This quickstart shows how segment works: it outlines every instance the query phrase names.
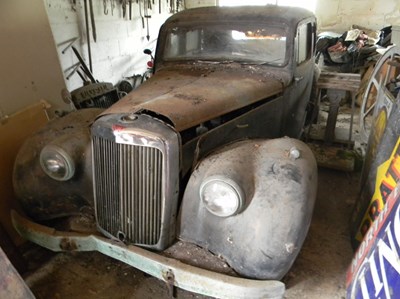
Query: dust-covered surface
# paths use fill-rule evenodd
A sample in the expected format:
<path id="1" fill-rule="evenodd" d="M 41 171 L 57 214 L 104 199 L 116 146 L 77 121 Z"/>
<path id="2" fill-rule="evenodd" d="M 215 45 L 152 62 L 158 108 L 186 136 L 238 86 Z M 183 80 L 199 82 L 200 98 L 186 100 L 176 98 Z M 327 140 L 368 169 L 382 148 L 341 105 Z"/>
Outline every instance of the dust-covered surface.
<path id="1" fill-rule="evenodd" d="M 358 174 L 319 169 L 319 188 L 312 222 L 308 236 L 298 258 L 289 272 L 284 279 L 287 289 L 285 299 L 296 299 L 303 298 L 312 299 L 329 298 L 338 299 L 345 298 L 345 274 L 352 257 L 348 224 L 353 204 L 357 196 L 358 184 Z M 51 298 L 97 298 L 169 298 L 169 290 L 165 283 L 118 261 L 95 252 L 79 252 L 52 254 L 51 258 L 38 269 L 25 277 L 26 282 L 38 299 Z M 184 244 L 178 245 L 168 255 L 174 255 L 179 253 L 182 260 L 194 258 L 204 266 L 204 261 L 208 260 L 207 254 L 197 247 L 193 249 Z M 176 292 L 177 298 L 210 298 L 178 289 Z M 221 267 L 229 270 L 225 264 L 221 262 Z M 217 260 L 209 259 L 217 265 Z"/>
<path id="2" fill-rule="evenodd" d="M 101 299 L 112 298 L 141 298 L 145 299 L 158 298 L 169 298 L 169 291 L 167 285 L 157 279 L 147 275 L 140 271 L 125 264 L 96 252 L 78 253 L 62 253 L 58 254 L 33 274 L 29 275 L 25 280 L 37 299 L 45 299 L 50 298 L 54 299 L 69 298 Z M 177 289 L 176 291 L 178 298 L 208 298 Z"/>
<path id="3" fill-rule="evenodd" d="M 162 253 L 164 255 L 171 258 L 175 258 L 179 260 L 184 263 L 204 269 L 214 271 L 232 276 L 239 276 L 224 260 L 221 256 L 218 256 L 213 254 L 207 250 L 196 245 L 188 242 L 178 241 L 173 245 Z"/>
<path id="4" fill-rule="evenodd" d="M 287 289 L 285 296 L 286 299 L 297 299 L 301 298 L 314 299 L 327 298 L 338 299 L 345 298 L 345 279 L 347 268 L 351 261 L 353 253 L 350 242 L 349 225 L 349 221 L 352 208 L 357 197 L 358 183 L 358 173 L 347 173 L 323 169 L 319 169 L 319 180 L 318 193 L 313 218 L 309 232 L 301 252 L 294 265 L 284 279 Z"/>

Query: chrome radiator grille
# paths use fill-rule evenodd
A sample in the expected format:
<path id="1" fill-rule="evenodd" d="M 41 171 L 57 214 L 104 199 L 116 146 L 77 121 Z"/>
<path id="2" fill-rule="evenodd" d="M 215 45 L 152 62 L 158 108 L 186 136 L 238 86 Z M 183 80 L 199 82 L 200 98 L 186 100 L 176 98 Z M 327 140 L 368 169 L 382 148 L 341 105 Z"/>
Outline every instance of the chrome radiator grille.
<path id="1" fill-rule="evenodd" d="M 163 155 L 159 149 L 153 147 L 116 143 L 108 139 L 93 135 L 93 167 L 94 171 L 96 211 L 98 226 L 109 234 L 128 243 L 151 245 L 157 244 L 160 238 L 162 218 L 163 182 Z"/>

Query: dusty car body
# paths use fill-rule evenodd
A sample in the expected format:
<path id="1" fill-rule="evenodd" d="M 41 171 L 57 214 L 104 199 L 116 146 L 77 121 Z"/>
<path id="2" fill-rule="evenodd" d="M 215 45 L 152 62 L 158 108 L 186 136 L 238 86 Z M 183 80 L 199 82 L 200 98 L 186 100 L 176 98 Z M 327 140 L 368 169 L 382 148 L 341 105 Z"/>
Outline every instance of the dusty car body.
<path id="1" fill-rule="evenodd" d="M 155 59 L 154 74 L 149 80 L 99 115 L 88 109 L 80 110 L 50 124 L 41 133 L 32 137 L 20 151 L 15 164 L 14 179 L 15 190 L 27 214 L 34 220 L 45 220 L 94 210 L 97 229 L 108 238 L 52 230 L 13 214 L 16 229 L 25 237 L 52 250 L 97 250 L 134 266 L 175 286 L 216 297 L 243 298 L 280 298 L 285 288 L 279 280 L 287 273 L 300 250 L 310 223 L 316 192 L 317 171 L 314 157 L 306 145 L 297 139 L 302 133 L 314 75 L 314 47 L 316 24 L 313 14 L 303 9 L 273 6 L 260 7 L 219 8 L 215 7 L 194 9 L 178 13 L 169 18 L 160 30 Z M 177 263 L 174 259 L 160 258 L 156 252 L 162 252 L 174 244 L 177 240 L 192 243 L 205 249 L 222 259 L 242 278 L 228 276 Z M 71 142 L 71 133 L 86 135 Z M 75 113 L 80 113 L 79 119 L 67 120 Z M 47 136 L 45 130 L 59 133 Z"/>

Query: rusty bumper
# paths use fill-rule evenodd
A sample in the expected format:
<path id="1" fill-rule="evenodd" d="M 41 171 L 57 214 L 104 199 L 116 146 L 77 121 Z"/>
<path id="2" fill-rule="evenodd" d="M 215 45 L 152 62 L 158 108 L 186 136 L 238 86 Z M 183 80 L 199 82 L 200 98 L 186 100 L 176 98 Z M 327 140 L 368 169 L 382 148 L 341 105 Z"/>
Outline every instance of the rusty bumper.
<path id="1" fill-rule="evenodd" d="M 56 230 L 33 222 L 12 211 L 11 215 L 14 226 L 20 235 L 29 240 L 41 246 L 56 252 L 61 251 L 97 251 L 130 265 L 159 279 L 182 289 L 212 297 L 223 298 L 266 298 L 275 299 L 282 298 L 285 290 L 285 286 L 282 282 L 274 280 L 254 280 L 230 276 L 191 266 L 174 259 L 168 258 L 139 247 L 125 244 L 96 235 L 56 231 Z"/>

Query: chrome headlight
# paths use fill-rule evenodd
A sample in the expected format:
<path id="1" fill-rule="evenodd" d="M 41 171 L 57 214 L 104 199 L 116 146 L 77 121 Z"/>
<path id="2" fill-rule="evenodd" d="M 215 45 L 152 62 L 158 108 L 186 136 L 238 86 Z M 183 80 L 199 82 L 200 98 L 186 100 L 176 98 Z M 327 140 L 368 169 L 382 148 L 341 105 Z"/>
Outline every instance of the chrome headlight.
<path id="1" fill-rule="evenodd" d="M 236 182 L 229 178 L 221 176 L 217 176 L 209 178 L 203 182 L 200 188 L 200 196 L 204 204 L 208 211 L 215 215 L 222 217 L 226 217 L 231 216 L 237 214 L 240 210 L 243 204 L 244 200 L 244 192 Z"/>
<path id="2" fill-rule="evenodd" d="M 50 177 L 55 180 L 62 181 L 66 181 L 70 179 L 74 175 L 75 171 L 75 163 L 71 157 L 66 151 L 59 147 L 55 145 L 50 144 L 43 148 L 40 154 L 40 164 L 44 172 Z"/>

